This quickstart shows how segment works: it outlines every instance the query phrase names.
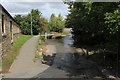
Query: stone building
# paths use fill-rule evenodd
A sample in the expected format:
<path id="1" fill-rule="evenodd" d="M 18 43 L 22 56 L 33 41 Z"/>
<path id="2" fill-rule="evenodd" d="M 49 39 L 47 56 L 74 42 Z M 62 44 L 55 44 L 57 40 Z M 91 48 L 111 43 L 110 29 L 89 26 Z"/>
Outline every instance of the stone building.
<path id="1" fill-rule="evenodd" d="M 3 54 L 7 51 L 5 50 L 9 50 L 7 49 L 10 48 L 11 44 L 15 42 L 19 37 L 21 34 L 20 26 L 17 24 L 13 18 L 1 4 L 0 5 L 0 53 Z"/>

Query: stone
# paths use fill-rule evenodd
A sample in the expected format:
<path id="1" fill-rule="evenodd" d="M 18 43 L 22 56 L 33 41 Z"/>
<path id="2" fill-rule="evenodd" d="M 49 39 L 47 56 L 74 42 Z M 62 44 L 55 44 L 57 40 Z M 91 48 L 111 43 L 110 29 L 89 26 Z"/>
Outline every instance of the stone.
<path id="1" fill-rule="evenodd" d="M 12 43 L 13 43 L 20 37 L 21 33 L 20 27 L 15 21 L 12 17 L 2 5 L 0 3 L 0 49 L 1 47 L 0 52 L 2 52 L 3 55 L 10 47 Z M 4 32 L 2 32 L 2 20 L 3 22 L 4 20 L 4 25 L 3 23 L 4 27 Z M 3 20 L 2 19 L 3 16 Z"/>

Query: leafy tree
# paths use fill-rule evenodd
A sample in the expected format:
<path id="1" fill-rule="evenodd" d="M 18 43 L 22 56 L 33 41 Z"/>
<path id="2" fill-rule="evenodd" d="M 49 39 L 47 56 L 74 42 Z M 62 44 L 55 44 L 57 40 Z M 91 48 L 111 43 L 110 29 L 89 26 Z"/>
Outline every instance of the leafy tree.
<path id="1" fill-rule="evenodd" d="M 80 3 L 76 2 L 72 3 L 72 6 L 69 1 L 67 4 L 69 5 L 69 3 L 71 7 L 69 7 L 70 11 L 69 9 L 70 14 L 67 15 L 66 23 L 66 27 L 72 27 L 73 31 L 73 33 L 74 45 L 81 48 L 85 48 L 86 50 L 90 50 L 90 49 L 94 50 L 98 49 L 102 49 L 106 52 L 102 52 L 102 54 L 97 54 L 92 55 L 90 56 L 98 55 L 100 58 L 100 55 L 102 56 L 101 57 L 100 62 L 102 58 L 106 62 L 103 62 L 105 68 L 106 67 L 108 69 L 113 70 L 118 73 L 119 76 L 120 70 L 119 71 L 120 64 L 120 57 L 119 59 L 120 55 L 119 52 L 120 48 L 119 44 L 120 38 L 119 36 L 120 32 L 119 27 L 120 29 L 120 2 L 106 2 L 108 3 L 100 2 L 101 3 L 93 2 L 86 2 Z M 110 54 L 105 54 L 108 53 Z M 97 60 L 96 57 L 95 59 Z"/>
<path id="2" fill-rule="evenodd" d="M 108 11 L 108 13 L 112 13 L 117 7 L 118 9 L 118 3 L 114 2 L 116 3 L 108 3 L 100 2 L 102 3 L 92 2 L 85 2 L 81 3 L 75 2 L 69 5 L 73 7 L 68 7 L 70 8 L 69 12 L 71 13 L 67 16 L 66 22 L 66 26 L 68 27 L 72 27 L 73 28 L 73 32 L 74 36 L 73 35 L 74 43 L 75 45 L 79 47 L 88 48 L 86 49 L 91 48 L 93 49 L 96 45 L 101 45 L 101 44 L 103 45 L 108 42 L 110 42 L 108 38 L 110 34 L 108 34 L 109 32 L 108 28 L 107 30 L 107 25 L 105 23 L 106 19 L 105 21 L 105 15 Z"/>
<path id="3" fill-rule="evenodd" d="M 65 26 L 65 19 L 64 21 L 62 17 L 60 13 L 57 18 L 56 16 L 55 18 L 55 15 L 53 13 L 50 18 L 49 25 L 50 31 L 58 32 L 62 32 Z"/>
<path id="4" fill-rule="evenodd" d="M 30 13 L 26 16 L 16 15 L 14 18 L 19 25 L 21 26 L 21 30 L 23 34 L 29 34 L 30 36 L 31 32 L 31 17 L 32 19 L 32 26 L 33 34 L 35 35 L 43 31 L 46 31 L 48 26 L 46 26 L 47 22 L 47 20 L 46 19 L 41 17 L 42 13 L 37 9 L 32 9 L 31 12 L 32 13 Z"/>
<path id="5" fill-rule="evenodd" d="M 40 27 L 41 29 L 40 22 L 40 18 L 42 13 L 37 9 L 34 10 L 34 9 L 31 10 L 32 18 L 32 22 L 33 34 L 38 34 L 40 32 L 39 29 Z M 29 13 L 28 15 L 30 15 Z"/>
<path id="6" fill-rule="evenodd" d="M 28 35 L 29 34 L 30 36 L 31 32 L 31 28 L 30 19 L 30 15 L 26 15 L 28 16 L 24 17 L 22 22 L 20 22 L 21 26 L 21 29 L 22 33 Z"/>
<path id="7" fill-rule="evenodd" d="M 18 24 L 20 25 L 20 21 L 21 23 L 23 21 L 23 17 L 20 15 L 15 15 L 14 19 L 15 19 Z"/>
<path id="8" fill-rule="evenodd" d="M 49 25 L 50 32 L 51 31 L 55 31 L 56 29 L 56 19 L 55 14 L 52 14 L 50 18 Z"/>
<path id="9" fill-rule="evenodd" d="M 58 32 L 62 32 L 65 26 L 64 24 L 65 24 L 61 15 L 60 13 L 56 19 L 56 31 Z"/>
<path id="10" fill-rule="evenodd" d="M 48 31 L 48 23 L 47 19 L 43 18 L 41 18 L 40 21 L 41 28 L 39 28 L 39 31 L 42 31 L 40 32 L 44 31 L 44 32 Z"/>
<path id="11" fill-rule="evenodd" d="M 105 22 L 107 26 L 106 26 L 108 31 L 110 32 L 107 34 L 109 34 L 109 38 L 107 38 L 111 41 L 112 40 L 118 42 L 118 41 L 120 38 L 118 38 L 119 36 L 120 30 L 119 32 L 120 22 L 120 5 L 117 6 L 119 7 L 115 10 L 114 11 L 113 13 L 108 13 L 108 12 L 104 15 L 106 16 L 105 19 L 106 21 Z"/>

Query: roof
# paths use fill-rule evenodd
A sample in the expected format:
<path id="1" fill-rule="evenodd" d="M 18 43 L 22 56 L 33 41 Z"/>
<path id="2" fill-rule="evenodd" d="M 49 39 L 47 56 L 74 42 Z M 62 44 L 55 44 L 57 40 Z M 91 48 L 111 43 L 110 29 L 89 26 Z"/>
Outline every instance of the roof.
<path id="1" fill-rule="evenodd" d="M 0 6 L 2 8 L 2 11 L 4 11 L 17 25 L 20 26 L 19 24 L 18 25 L 14 18 L 8 13 L 8 11 L 0 4 Z M 19 28 L 20 28 L 20 27 Z"/>

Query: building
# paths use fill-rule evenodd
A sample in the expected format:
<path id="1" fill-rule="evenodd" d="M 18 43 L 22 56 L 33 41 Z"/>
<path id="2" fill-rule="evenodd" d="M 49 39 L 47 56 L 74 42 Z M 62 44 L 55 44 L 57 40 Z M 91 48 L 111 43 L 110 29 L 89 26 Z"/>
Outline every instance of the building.
<path id="1" fill-rule="evenodd" d="M 20 37 L 21 33 L 20 27 L 15 21 L 13 18 L 1 4 L 0 5 L 0 53 L 3 54 L 9 49 L 12 43 L 13 43 Z"/>

